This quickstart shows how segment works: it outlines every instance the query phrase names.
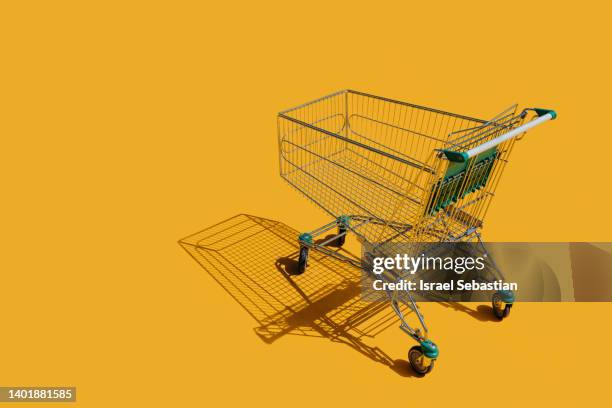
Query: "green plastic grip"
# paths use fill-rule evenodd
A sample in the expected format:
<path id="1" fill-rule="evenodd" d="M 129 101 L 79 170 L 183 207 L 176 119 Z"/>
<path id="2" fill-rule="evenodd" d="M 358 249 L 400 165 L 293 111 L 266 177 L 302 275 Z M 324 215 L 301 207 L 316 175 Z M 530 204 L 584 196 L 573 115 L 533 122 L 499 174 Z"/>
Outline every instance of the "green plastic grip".
<path id="1" fill-rule="evenodd" d="M 556 119 L 557 118 L 557 114 L 556 111 L 549 109 L 537 108 L 533 108 L 533 111 L 540 117 L 546 114 L 551 114 L 552 120 Z"/>

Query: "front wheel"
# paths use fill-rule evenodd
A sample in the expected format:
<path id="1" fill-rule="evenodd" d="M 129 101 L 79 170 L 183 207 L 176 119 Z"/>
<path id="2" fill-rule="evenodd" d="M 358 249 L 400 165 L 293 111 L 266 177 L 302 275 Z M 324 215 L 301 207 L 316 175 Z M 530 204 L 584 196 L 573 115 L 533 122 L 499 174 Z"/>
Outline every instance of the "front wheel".
<path id="1" fill-rule="evenodd" d="M 408 356 L 409 362 L 412 368 L 416 373 L 420 375 L 424 375 L 432 371 L 434 364 L 435 360 L 429 360 L 424 354 L 421 346 L 417 345 L 412 347 L 409 351 Z M 425 362 L 428 361 L 428 363 Z"/>

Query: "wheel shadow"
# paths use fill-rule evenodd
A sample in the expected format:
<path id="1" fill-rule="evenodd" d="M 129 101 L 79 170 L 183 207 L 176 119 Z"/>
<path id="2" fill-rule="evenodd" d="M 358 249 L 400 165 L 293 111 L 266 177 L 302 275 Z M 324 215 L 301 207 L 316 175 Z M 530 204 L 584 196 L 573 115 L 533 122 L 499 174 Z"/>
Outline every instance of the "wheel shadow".
<path id="1" fill-rule="evenodd" d="M 474 308 L 469 307 L 462 303 L 452 302 L 436 302 L 444 307 L 448 307 L 460 312 L 464 313 L 480 321 L 485 322 L 499 322 L 500 320 L 496 318 L 493 312 L 492 306 L 488 305 L 479 305 Z"/>
<path id="2" fill-rule="evenodd" d="M 298 269 L 299 244 L 297 231 L 280 222 L 250 215 L 241 214 L 180 240 L 178 244 L 256 321 L 255 334 L 265 342 L 271 344 L 285 335 L 326 338 L 337 343 L 342 343 L 375 362 L 387 366 L 399 375 L 407 377 L 416 376 L 407 361 L 393 359 L 377 346 L 370 344 L 376 336 L 397 322 L 396 315 L 385 302 L 363 301 L 361 294 L 361 271 L 349 264 L 314 251 L 310 253 L 307 271 L 299 276 Z M 336 248 L 345 255 L 355 257 L 341 248 Z"/>
<path id="3" fill-rule="evenodd" d="M 416 377 L 420 378 L 424 376 L 423 375 L 418 374 L 411 368 L 410 363 L 406 360 L 399 359 L 394 361 L 390 368 L 399 375 L 403 377 Z"/>

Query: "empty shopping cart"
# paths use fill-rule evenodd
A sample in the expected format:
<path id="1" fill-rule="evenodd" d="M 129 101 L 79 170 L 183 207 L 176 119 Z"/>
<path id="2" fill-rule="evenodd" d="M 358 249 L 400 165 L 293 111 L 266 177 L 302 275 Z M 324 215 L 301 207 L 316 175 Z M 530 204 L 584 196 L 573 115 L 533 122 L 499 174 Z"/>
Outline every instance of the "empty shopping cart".
<path id="1" fill-rule="evenodd" d="M 315 230 L 299 235 L 300 250 L 298 262 L 299 274 L 307 270 L 309 250 L 314 250 L 350 263 L 367 271 L 369 266 L 329 248 L 330 243 L 341 247 L 349 231 L 354 234 L 373 256 L 394 256 L 394 248 L 418 245 L 419 253 L 426 246 L 451 242 L 477 242 L 485 253 L 480 237 L 483 221 L 515 142 L 529 129 L 556 117 L 556 112 L 546 109 L 530 108 L 519 110 L 516 104 L 490 120 L 482 120 L 355 91 L 344 90 L 279 113 L 278 127 L 280 174 L 286 181 L 329 214 L 333 221 Z M 386 290 L 386 296 L 400 320 L 400 328 L 419 343 L 408 352 L 409 361 L 416 373 L 425 374 L 431 371 L 439 353 L 437 345 L 428 338 L 428 328 L 412 294 L 408 291 Z M 500 320 L 508 316 L 515 297 L 511 291 L 498 291 L 492 296 L 493 311 Z M 399 271 L 386 271 L 376 278 L 390 283 L 405 279 Z M 419 328 L 412 327 L 402 312 L 404 304 L 418 317 Z M 316 239 L 329 231 L 335 231 L 329 238 Z"/>

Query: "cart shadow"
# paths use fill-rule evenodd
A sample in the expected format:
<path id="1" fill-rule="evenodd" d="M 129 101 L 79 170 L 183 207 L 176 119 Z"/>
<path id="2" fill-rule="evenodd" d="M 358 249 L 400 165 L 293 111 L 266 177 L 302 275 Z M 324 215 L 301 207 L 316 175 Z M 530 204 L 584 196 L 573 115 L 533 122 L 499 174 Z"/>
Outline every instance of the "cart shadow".
<path id="1" fill-rule="evenodd" d="M 401 376 L 409 377 L 416 376 L 406 360 L 394 360 L 377 346 L 368 344 L 378 334 L 397 323 L 396 316 L 385 302 L 362 301 L 360 281 L 361 277 L 360 270 L 340 261 L 313 251 L 310 255 L 307 271 L 298 276 L 297 260 L 299 255 L 298 232 L 283 223 L 250 215 L 240 214 L 204 230 L 180 240 L 179 244 L 243 309 L 253 317 L 257 324 L 254 331 L 264 342 L 271 344 L 286 335 L 326 338 L 334 342 L 346 345 L 373 361 L 385 365 Z M 348 256 L 354 256 L 343 249 L 337 248 Z"/>

